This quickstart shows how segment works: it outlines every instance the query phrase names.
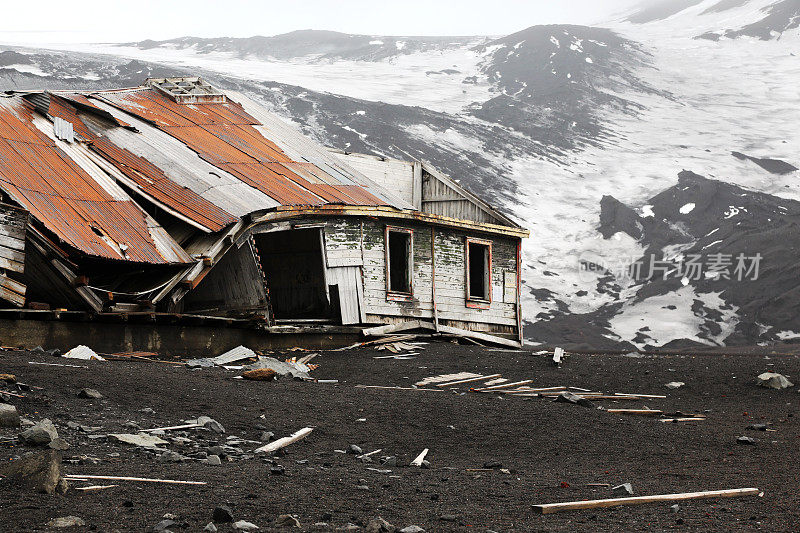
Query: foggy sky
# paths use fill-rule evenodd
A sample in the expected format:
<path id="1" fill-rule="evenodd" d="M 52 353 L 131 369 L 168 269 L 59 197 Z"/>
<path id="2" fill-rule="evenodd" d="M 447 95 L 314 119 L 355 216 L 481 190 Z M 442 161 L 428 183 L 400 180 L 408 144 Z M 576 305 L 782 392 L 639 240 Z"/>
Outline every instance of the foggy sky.
<path id="1" fill-rule="evenodd" d="M 305 0 L 301 1 L 245 0 L 132 0 L 83 0 L 76 2 L 41 0 L 35 3 L 21 2 L 4 2 L 0 14 L 0 43 L 39 44 L 65 42 L 120 42 L 148 39 L 165 39 L 188 35 L 204 37 L 272 35 L 303 29 L 320 29 L 379 35 L 505 35 L 536 24 L 563 23 L 586 24 L 599 23 L 643 0 L 411 0 L 397 1 L 375 0 Z"/>

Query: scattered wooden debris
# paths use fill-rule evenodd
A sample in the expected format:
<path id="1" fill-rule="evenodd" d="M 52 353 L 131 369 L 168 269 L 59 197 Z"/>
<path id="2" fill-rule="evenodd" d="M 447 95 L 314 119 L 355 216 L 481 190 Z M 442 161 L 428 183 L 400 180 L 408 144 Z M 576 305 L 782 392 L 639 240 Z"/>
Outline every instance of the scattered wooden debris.
<path id="1" fill-rule="evenodd" d="M 559 347 L 557 347 L 554 351 L 553 358 L 553 362 L 557 365 L 561 363 L 564 355 L 564 349 Z"/>
<path id="2" fill-rule="evenodd" d="M 470 372 L 459 372 L 461 373 L 446 374 L 428 377 L 414 384 L 418 386 L 423 386 L 436 383 L 440 383 L 451 382 L 455 380 L 461 380 L 473 378 L 484 378 L 481 374 Z M 495 374 L 494 376 L 500 376 L 500 374 Z"/>
<path id="3" fill-rule="evenodd" d="M 204 426 L 200 424 L 184 424 L 182 425 L 164 427 L 160 427 L 147 429 L 138 430 L 141 432 L 168 431 L 171 430 L 179 430 L 184 429 L 199 428 Z"/>
<path id="4" fill-rule="evenodd" d="M 681 422 L 698 421 L 702 421 L 707 419 L 704 417 L 678 417 L 676 418 L 663 418 L 658 420 L 661 422 Z"/>
<path id="5" fill-rule="evenodd" d="M 411 466 L 420 467 L 422 466 L 423 462 L 429 451 L 429 450 L 430 449 L 426 448 L 410 463 Z"/>
<path id="6" fill-rule="evenodd" d="M 659 410 L 643 409 L 608 409 L 606 410 L 608 413 L 619 414 L 636 415 L 645 416 L 659 416 L 663 414 L 663 411 Z"/>
<path id="7" fill-rule="evenodd" d="M 83 480 L 94 479 L 118 481 L 150 482 L 157 483 L 191 485 L 206 485 L 208 482 L 198 481 L 191 481 L 149 478 L 145 478 L 122 476 L 92 475 L 76 474 L 67 474 L 63 476 L 69 480 Z"/>
<path id="8" fill-rule="evenodd" d="M 56 366 L 60 367 L 79 368 L 88 369 L 88 366 L 57 363 L 53 363 L 39 362 L 29 361 L 28 364 L 37 365 Z"/>
<path id="9" fill-rule="evenodd" d="M 680 501 L 684 500 L 731 497 L 758 495 L 760 491 L 756 488 L 733 489 L 669 494 L 592 500 L 533 505 L 534 510 L 542 514 L 549 514 L 569 510 L 602 508 L 626 505 L 634 505 L 657 502 Z"/>
<path id="10" fill-rule="evenodd" d="M 94 485 L 83 487 L 75 487 L 76 490 L 83 491 L 97 491 L 117 487 L 120 485 L 114 484 L 110 485 Z M 70 480 L 77 481 L 75 477 Z"/>
<path id="11" fill-rule="evenodd" d="M 513 348 L 521 348 L 521 344 L 517 341 L 485 333 L 458 328 L 439 324 L 438 327 L 434 324 L 430 322 L 419 320 L 410 320 L 402 323 L 369 328 L 362 330 L 362 334 L 366 336 L 382 336 L 394 333 L 418 329 L 429 330 L 441 335 L 442 334 L 452 336 L 458 338 L 466 338 L 497 345 L 506 346 Z"/>
<path id="12" fill-rule="evenodd" d="M 507 389 L 516 386 L 525 385 L 534 381 L 530 379 L 528 380 L 524 380 L 516 382 L 508 383 L 480 388 L 474 390 L 482 392 L 487 391 L 493 391 L 503 389 Z"/>
<path id="13" fill-rule="evenodd" d="M 484 380 L 487 379 L 500 378 L 501 374 L 493 374 L 484 376 L 478 375 L 473 377 L 469 377 L 464 379 L 460 379 L 455 381 L 450 381 L 443 383 L 439 383 L 435 386 L 440 387 L 448 387 L 461 384 Z"/>
<path id="14" fill-rule="evenodd" d="M 365 385 L 355 385 L 356 388 L 384 389 L 389 390 L 403 390 L 426 391 L 430 391 L 445 392 L 445 389 L 437 389 L 427 388 L 411 387 L 389 386 Z"/>
<path id="15" fill-rule="evenodd" d="M 293 434 L 287 437 L 284 437 L 259 448 L 254 451 L 257 453 L 270 453 L 296 442 L 308 436 L 314 429 L 310 427 L 306 427 L 299 430 Z"/>

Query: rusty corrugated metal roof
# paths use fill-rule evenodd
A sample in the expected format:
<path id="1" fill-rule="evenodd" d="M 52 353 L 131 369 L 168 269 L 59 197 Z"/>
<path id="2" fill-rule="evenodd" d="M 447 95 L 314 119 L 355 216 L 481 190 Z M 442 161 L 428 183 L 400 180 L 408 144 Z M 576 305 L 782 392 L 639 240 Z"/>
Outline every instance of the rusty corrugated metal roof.
<path id="1" fill-rule="evenodd" d="M 83 95 L 67 95 L 51 95 L 48 112 L 51 116 L 62 118 L 72 123 L 75 131 L 85 140 L 91 143 L 91 149 L 101 155 L 136 184 L 142 192 L 157 201 L 171 208 L 205 228 L 211 232 L 216 232 L 235 222 L 237 218 L 191 190 L 177 184 L 168 178 L 160 168 L 145 159 L 134 154 L 124 148 L 119 147 L 108 139 L 91 131 L 79 116 L 73 104 L 81 98 L 86 99 Z M 90 107 L 108 116 L 106 111 L 96 108 L 89 100 Z"/>
<path id="2" fill-rule="evenodd" d="M 113 195 L 94 179 L 51 140 L 34 126 L 31 105 L 21 98 L 2 98 L 0 102 L 0 188 L 16 202 L 24 207 L 49 230 L 65 243 L 87 254 L 104 258 L 157 264 L 190 262 L 191 258 L 176 246 L 157 246 L 150 229 L 156 225 L 141 208 L 131 200 Z M 167 248 L 171 251 L 170 257 L 164 257 Z"/>
<path id="3" fill-rule="evenodd" d="M 332 204 L 355 205 L 388 205 L 360 185 L 344 183 L 325 169 L 311 163 L 294 161 L 275 143 L 254 127 L 261 124 L 236 103 L 229 100 L 224 103 L 180 104 L 159 91 L 151 88 L 141 88 L 132 90 L 99 92 L 91 95 L 154 125 L 187 145 L 206 161 L 226 171 L 284 205 L 317 205 Z"/>

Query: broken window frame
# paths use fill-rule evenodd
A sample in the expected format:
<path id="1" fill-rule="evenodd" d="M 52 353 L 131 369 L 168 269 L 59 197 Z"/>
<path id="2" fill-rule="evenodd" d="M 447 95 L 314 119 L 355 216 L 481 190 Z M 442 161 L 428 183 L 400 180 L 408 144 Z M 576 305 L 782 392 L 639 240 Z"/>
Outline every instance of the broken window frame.
<path id="1" fill-rule="evenodd" d="M 413 229 L 387 225 L 385 229 L 385 256 L 387 301 L 411 301 L 413 297 L 414 233 Z M 408 291 L 392 290 L 391 267 L 390 240 L 390 233 L 399 233 L 408 235 L 407 266 L 407 285 Z"/>
<path id="2" fill-rule="evenodd" d="M 492 247 L 493 243 L 489 240 L 470 238 L 465 238 L 465 276 L 466 306 L 470 308 L 487 309 L 491 306 L 492 300 Z M 485 295 L 477 296 L 472 294 L 471 285 L 470 245 L 478 245 L 484 247 L 485 269 L 484 275 L 485 291 Z"/>

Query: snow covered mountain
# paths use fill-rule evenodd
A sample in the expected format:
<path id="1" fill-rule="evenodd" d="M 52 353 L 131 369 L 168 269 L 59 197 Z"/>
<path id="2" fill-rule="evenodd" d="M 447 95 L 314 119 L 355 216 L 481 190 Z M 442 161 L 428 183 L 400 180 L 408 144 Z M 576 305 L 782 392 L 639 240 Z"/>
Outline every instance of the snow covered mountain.
<path id="1" fill-rule="evenodd" d="M 797 266 L 800 136 L 799 0 L 657 0 L 594 27 L 566 25 L 534 26 L 505 37 L 395 37 L 302 31 L 274 37 L 200 39 L 191 37 L 115 45 L 65 45 L 58 51 L 0 47 L 0 86 L 4 89 L 39 87 L 86 88 L 137 85 L 146 77 L 192 72 L 201 74 L 223 88 L 235 88 L 255 96 L 325 144 L 352 151 L 427 160 L 521 220 L 533 233 L 525 248 L 529 340 L 588 348 L 646 348 L 787 342 L 800 335 L 800 322 L 790 296 L 800 284 Z M 676 276 L 690 258 L 707 268 L 714 254 L 731 255 L 727 276 Z M 737 256 L 750 258 L 761 255 L 759 279 L 736 275 Z M 631 269 L 651 270 L 664 276 L 631 276 Z"/>

